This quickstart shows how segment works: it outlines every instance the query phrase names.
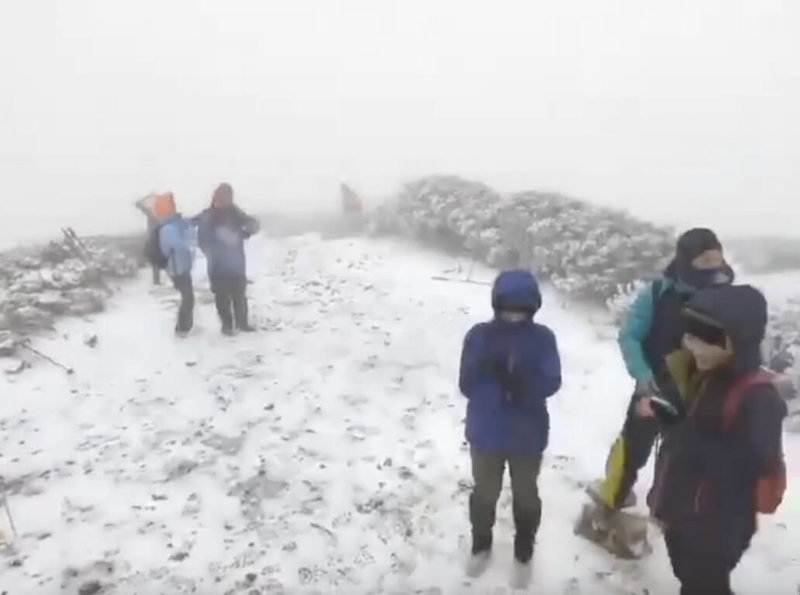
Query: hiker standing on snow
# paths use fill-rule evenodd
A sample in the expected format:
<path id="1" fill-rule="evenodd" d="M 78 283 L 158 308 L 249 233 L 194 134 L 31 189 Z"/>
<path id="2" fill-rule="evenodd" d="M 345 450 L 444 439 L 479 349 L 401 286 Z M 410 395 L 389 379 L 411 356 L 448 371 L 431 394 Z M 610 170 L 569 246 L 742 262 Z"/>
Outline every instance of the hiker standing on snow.
<path id="1" fill-rule="evenodd" d="M 621 433 L 611 447 L 606 464 L 606 477 L 592 490 L 599 506 L 593 513 L 596 517 L 592 525 L 602 533 L 613 532 L 616 512 L 635 503 L 632 491 L 640 469 L 646 465 L 659 431 L 658 421 L 652 417 L 652 397 L 662 397 L 673 403 L 680 400 L 665 366 L 665 357 L 680 346 L 684 331 L 682 310 L 688 299 L 699 289 L 733 283 L 734 273 L 724 258 L 722 246 L 714 233 L 710 229 L 696 228 L 683 233 L 677 241 L 676 254 L 661 278 L 646 287 L 636 298 L 628 312 L 620 332 L 618 341 L 627 370 L 636 382 L 634 393 L 630 401 Z"/>
<path id="2" fill-rule="evenodd" d="M 147 217 L 147 235 L 148 237 L 153 234 L 159 223 L 157 218 L 147 203 L 152 201 L 155 199 L 155 195 L 151 194 L 140 199 L 134 203 L 136 208 L 142 212 Z M 161 285 L 161 269 L 156 265 L 151 263 L 152 277 L 154 285 Z"/>
<path id="3" fill-rule="evenodd" d="M 537 483 L 543 453 L 548 443 L 549 419 L 546 399 L 557 392 L 561 385 L 561 364 L 555 336 L 549 328 L 532 320 L 542 303 L 539 287 L 533 275 L 525 270 L 509 270 L 500 274 L 494 282 L 492 293 L 493 320 L 475 325 L 464 338 L 458 387 L 467 399 L 466 438 L 470 445 L 474 488 L 469 500 L 469 514 L 472 527 L 472 556 L 467 570 L 471 577 L 481 573 L 487 565 L 492 545 L 497 501 L 501 491 L 505 465 L 509 466 L 513 499 L 513 514 L 516 531 L 514 551 L 520 582 L 524 583 L 529 574 L 535 539 L 541 520 L 541 503 Z"/>
<path id="4" fill-rule="evenodd" d="M 192 226 L 176 209 L 173 193 L 166 193 L 156 197 L 153 211 L 157 219 L 158 246 L 166 262 L 165 269 L 172 280 L 175 288 L 179 291 L 181 298 L 175 329 L 175 333 L 182 337 L 187 335 L 193 327 L 194 295 L 192 276 L 192 272 L 194 257 L 192 246 Z"/>
<path id="5" fill-rule="evenodd" d="M 747 549 L 756 530 L 756 513 L 773 514 L 781 503 L 786 486 L 786 473 L 782 448 L 782 423 L 788 409 L 772 383 L 775 375 L 761 367 L 760 344 L 764 337 L 767 320 L 767 304 L 763 295 L 751 286 L 727 286 L 698 292 L 689 302 L 684 314 L 683 348 L 667 356 L 666 365 L 682 399 L 681 417 L 665 427 L 656 462 L 654 484 L 647 498 L 652 514 L 663 526 L 665 541 L 674 573 L 680 582 L 682 595 L 732 595 L 729 576 Z"/>
<path id="6" fill-rule="evenodd" d="M 233 191 L 230 184 L 224 183 L 218 186 L 214 192 L 211 206 L 198 216 L 198 244 L 208 260 L 208 274 L 218 313 L 222 326 L 222 332 L 229 336 L 234 334 L 234 328 L 241 331 L 250 332 L 254 330 L 250 325 L 248 319 L 246 264 L 244 241 L 259 231 L 259 222 L 245 213 L 233 202 Z"/>

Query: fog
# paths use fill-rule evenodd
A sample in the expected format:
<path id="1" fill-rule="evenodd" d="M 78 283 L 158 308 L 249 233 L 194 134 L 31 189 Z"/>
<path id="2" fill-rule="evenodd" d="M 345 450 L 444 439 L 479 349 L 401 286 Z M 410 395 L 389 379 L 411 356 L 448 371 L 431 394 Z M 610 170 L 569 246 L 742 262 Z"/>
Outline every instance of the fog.
<path id="1" fill-rule="evenodd" d="M 149 190 L 174 190 L 184 212 L 203 209 L 218 181 L 232 182 L 243 205 L 252 209 L 308 210 L 336 208 L 338 182 L 346 180 L 370 198 L 384 196 L 410 177 L 439 171 L 478 178 L 502 190 L 549 189 L 632 210 L 637 215 L 676 225 L 708 224 L 727 234 L 766 233 L 800 236 L 800 35 L 800 3 L 795 0 L 602 0 L 135 0 L 5 0 L 0 7 L 0 244 L 41 237 L 68 223 L 85 232 L 135 228 L 144 224 L 130 203 Z"/>

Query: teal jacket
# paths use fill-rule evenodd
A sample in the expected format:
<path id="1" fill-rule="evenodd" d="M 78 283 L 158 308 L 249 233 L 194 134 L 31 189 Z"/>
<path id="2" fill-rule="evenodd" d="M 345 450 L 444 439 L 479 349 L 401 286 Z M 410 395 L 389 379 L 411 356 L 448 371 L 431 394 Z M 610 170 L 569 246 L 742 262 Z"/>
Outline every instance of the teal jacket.
<path id="1" fill-rule="evenodd" d="M 694 293 L 693 289 L 668 277 L 663 277 L 658 280 L 650 283 L 638 293 L 628 310 L 618 335 L 618 342 L 627 371 L 636 381 L 647 382 L 654 379 L 654 373 L 647 361 L 643 347 L 643 343 L 650 331 L 652 325 L 656 302 L 664 293 L 673 288 L 680 292 Z"/>

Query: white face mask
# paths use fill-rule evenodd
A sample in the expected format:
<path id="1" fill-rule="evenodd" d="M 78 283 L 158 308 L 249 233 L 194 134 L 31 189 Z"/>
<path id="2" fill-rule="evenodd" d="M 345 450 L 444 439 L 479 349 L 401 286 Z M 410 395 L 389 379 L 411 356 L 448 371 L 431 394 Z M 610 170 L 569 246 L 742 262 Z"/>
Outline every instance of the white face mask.
<path id="1" fill-rule="evenodd" d="M 727 348 L 707 343 L 696 337 L 689 334 L 685 334 L 682 341 L 683 345 L 692 355 L 698 370 L 705 371 L 714 369 L 727 362 L 731 356 L 731 351 Z"/>

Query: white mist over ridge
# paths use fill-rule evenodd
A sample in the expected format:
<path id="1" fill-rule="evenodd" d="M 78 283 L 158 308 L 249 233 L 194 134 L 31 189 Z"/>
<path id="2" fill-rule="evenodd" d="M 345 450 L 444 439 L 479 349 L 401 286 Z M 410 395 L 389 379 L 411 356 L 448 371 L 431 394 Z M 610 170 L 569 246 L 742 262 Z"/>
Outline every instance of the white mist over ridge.
<path id="1" fill-rule="evenodd" d="M 434 172 L 453 173 L 481 180 L 501 190 L 552 189 L 596 202 L 629 209 L 637 215 L 665 223 L 711 225 L 722 232 L 797 235 L 800 138 L 800 77 L 799 4 L 787 0 L 679 1 L 657 6 L 629 0 L 552 3 L 510 0 L 492 4 L 468 0 L 372 2 L 368 0 L 265 2 L 253 0 L 113 3 L 100 0 L 37 0 L 0 7 L 0 170 L 0 236 L 2 244 L 53 234 L 64 223 L 90 232 L 136 229 L 141 223 L 129 203 L 143 191 L 171 188 L 189 213 L 203 208 L 218 181 L 231 181 L 251 209 L 315 210 L 335 205 L 338 182 L 346 178 L 367 195 L 384 196 L 406 179 Z"/>

